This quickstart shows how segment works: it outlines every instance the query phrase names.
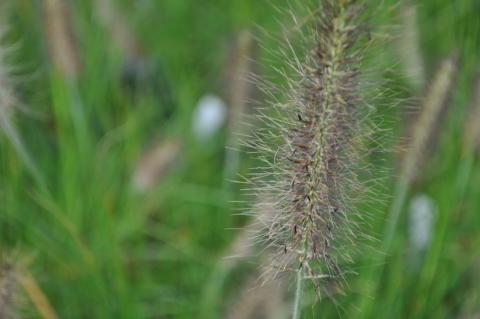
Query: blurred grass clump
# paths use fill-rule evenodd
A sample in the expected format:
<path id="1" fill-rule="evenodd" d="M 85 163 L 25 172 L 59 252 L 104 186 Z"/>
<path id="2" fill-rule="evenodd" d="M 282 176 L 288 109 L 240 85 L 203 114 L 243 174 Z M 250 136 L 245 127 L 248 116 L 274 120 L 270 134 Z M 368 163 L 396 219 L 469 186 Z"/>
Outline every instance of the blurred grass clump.
<path id="1" fill-rule="evenodd" d="M 16 311 L 23 318 L 288 318 L 292 285 L 285 279 L 272 288 L 255 285 L 257 256 L 248 232 L 256 227 L 242 214 L 245 205 L 240 194 L 245 185 L 232 183 L 256 164 L 248 155 L 234 150 L 242 146 L 235 136 L 250 129 L 239 124 L 248 120 L 253 108 L 263 106 L 264 94 L 234 74 L 250 74 L 275 81 L 274 68 L 284 62 L 268 58 L 279 45 L 268 34 L 279 34 L 284 16 L 276 11 L 292 7 L 292 1 L 222 0 L 182 1 L 125 1 L 5 0 L 0 6 L 0 270 L 8 268 L 8 280 L 0 278 L 0 307 L 10 292 L 17 294 Z M 396 149 L 404 137 L 409 137 L 410 123 L 421 114 L 422 98 L 445 57 L 458 56 L 458 75 L 443 119 L 435 132 L 436 145 L 414 183 L 407 189 L 388 255 L 377 252 L 383 244 L 375 243 L 354 265 L 357 274 L 350 279 L 346 294 L 305 307 L 304 318 L 362 317 L 367 318 L 475 318 L 480 316 L 480 172 L 478 157 L 478 136 L 467 136 L 480 121 L 470 119 L 479 106 L 477 76 L 480 69 L 480 1 L 427 0 L 384 3 L 392 21 L 378 21 L 391 27 L 386 35 L 396 45 L 388 46 L 379 58 L 387 60 L 393 66 L 375 75 L 390 94 L 402 101 L 397 107 L 383 110 L 381 128 L 393 130 L 397 138 L 385 140 L 387 149 Z M 411 215 L 419 196 L 430 202 L 429 238 L 419 253 L 412 257 Z M 207 96 L 220 97 L 220 102 L 205 109 L 215 114 L 218 128 L 200 139 L 191 125 L 199 101 Z M 377 206 L 367 228 L 373 237 L 382 238 L 390 202 Z M 402 150 L 376 160 L 393 171 Z M 387 196 L 393 199 L 396 181 L 394 176 L 387 178 Z"/>

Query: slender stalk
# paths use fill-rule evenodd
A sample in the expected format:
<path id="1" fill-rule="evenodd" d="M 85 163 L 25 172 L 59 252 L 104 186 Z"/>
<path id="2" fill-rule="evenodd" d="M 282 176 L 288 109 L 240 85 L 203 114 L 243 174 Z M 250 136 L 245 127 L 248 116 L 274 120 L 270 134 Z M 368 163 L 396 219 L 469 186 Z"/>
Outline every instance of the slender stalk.
<path id="1" fill-rule="evenodd" d="M 264 276 L 266 281 L 277 278 L 280 269 L 296 271 L 300 261 L 304 272 L 303 280 L 310 279 L 318 291 L 325 289 L 320 277 L 327 271 L 332 278 L 340 278 L 345 272 L 341 268 L 351 260 L 348 249 L 338 248 L 345 242 L 356 243 L 357 227 L 362 213 L 355 208 L 359 198 L 358 190 L 362 190 L 359 172 L 364 169 L 358 154 L 362 157 L 370 151 L 360 140 L 369 136 L 371 132 L 366 116 L 370 113 L 362 92 L 363 82 L 360 78 L 364 46 L 369 46 L 369 40 L 363 27 L 359 27 L 362 19 L 362 1 L 352 0 L 344 1 L 322 0 L 319 9 L 311 16 L 316 19 L 300 25 L 295 18 L 300 38 L 304 38 L 300 43 L 290 42 L 294 38 L 291 34 L 286 40 L 287 46 L 281 53 L 283 59 L 292 61 L 280 75 L 286 77 L 287 86 L 277 88 L 284 96 L 271 104 L 271 110 L 275 112 L 275 118 L 266 113 L 260 113 L 258 117 L 263 124 L 246 143 L 266 166 L 255 168 L 251 175 L 255 194 L 260 197 L 270 194 L 274 199 L 272 209 L 275 213 L 268 222 L 261 222 L 263 226 L 260 237 L 271 252 Z M 305 49 L 295 49 L 298 45 Z"/>
<path id="2" fill-rule="evenodd" d="M 295 296 L 293 306 L 293 310 L 292 319 L 300 319 L 301 311 L 301 302 L 303 291 L 303 280 L 304 282 L 302 268 L 300 268 L 297 272 L 296 281 L 296 285 Z"/>

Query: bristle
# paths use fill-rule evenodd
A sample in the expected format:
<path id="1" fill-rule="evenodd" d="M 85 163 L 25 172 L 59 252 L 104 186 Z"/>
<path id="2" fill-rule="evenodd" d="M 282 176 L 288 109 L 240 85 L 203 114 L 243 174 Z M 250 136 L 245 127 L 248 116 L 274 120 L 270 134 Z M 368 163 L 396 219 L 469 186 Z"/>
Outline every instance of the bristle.
<path id="1" fill-rule="evenodd" d="M 362 7 L 359 1 L 329 1 L 321 1 L 321 8 L 313 12 L 310 19 L 297 26 L 300 31 L 299 37 L 307 45 L 303 58 L 298 55 L 288 39 L 286 49 L 292 52 L 290 60 L 292 72 L 284 71 L 287 83 L 286 89 L 278 88 L 271 96 L 280 92 L 285 97 L 283 102 L 272 105 L 279 117 L 270 116 L 266 111 L 258 116 L 269 126 L 258 130 L 253 140 L 247 142 L 263 161 L 267 163 L 267 168 L 258 168 L 252 178 L 262 181 L 256 190 L 261 197 L 266 193 L 274 193 L 275 201 L 271 204 L 275 214 L 266 227 L 265 242 L 274 252 L 265 275 L 267 281 L 284 272 L 295 272 L 299 269 L 313 282 L 316 288 L 323 289 L 322 281 L 330 281 L 342 278 L 346 271 L 339 266 L 350 261 L 349 249 L 344 249 L 344 243 L 354 246 L 356 212 L 352 189 L 359 190 L 354 170 L 358 163 L 358 140 L 365 134 L 361 130 L 361 115 L 367 107 L 360 94 L 360 66 L 368 41 L 367 33 L 361 19 Z M 272 172 L 265 182 L 263 176 L 268 175 L 265 170 Z"/>
<path id="2" fill-rule="evenodd" d="M 437 143 L 439 138 L 440 129 L 442 125 L 447 109 L 458 71 L 457 61 L 457 57 L 449 57 L 442 62 L 434 76 L 428 89 L 423 99 L 420 113 L 412 129 L 409 145 L 405 154 L 402 166 L 402 171 L 400 177 L 403 183 L 409 185 L 419 179 L 419 171 L 424 167 Z"/>

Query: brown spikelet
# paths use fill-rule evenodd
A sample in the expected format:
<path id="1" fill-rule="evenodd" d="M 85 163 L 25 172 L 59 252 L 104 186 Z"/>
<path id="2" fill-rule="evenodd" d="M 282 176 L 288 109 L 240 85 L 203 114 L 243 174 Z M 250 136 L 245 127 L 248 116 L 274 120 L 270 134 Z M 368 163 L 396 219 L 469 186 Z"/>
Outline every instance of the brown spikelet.
<path id="1" fill-rule="evenodd" d="M 441 126 L 445 117 L 448 106 L 458 72 L 457 57 L 453 56 L 443 60 L 436 72 L 428 88 L 421 104 L 421 110 L 411 130 L 410 139 L 405 155 L 404 155 L 400 177 L 403 183 L 409 185 L 417 180 L 420 176 L 419 171 L 424 167 L 436 145 L 438 141 Z"/>
<path id="2" fill-rule="evenodd" d="M 49 50 L 51 56 L 51 60 L 55 68 L 67 79 L 74 79 L 76 76 L 80 67 L 80 63 L 77 46 L 75 40 L 73 29 L 71 23 L 71 17 L 70 10 L 66 1 L 58 0 L 42 0 L 43 18 L 44 27 L 48 42 Z"/>
<path id="3" fill-rule="evenodd" d="M 472 94 L 466 120 L 465 129 L 463 140 L 464 149 L 468 151 L 473 149 L 476 152 L 480 152 L 480 87 L 480 71 L 477 71 L 471 90 Z"/>
<path id="4" fill-rule="evenodd" d="M 4 260 L 0 260 L 0 319 L 10 319 L 17 318 L 16 310 L 17 306 L 17 274 L 15 270 L 14 265 L 10 260 L 6 259 Z"/>
<path id="5" fill-rule="evenodd" d="M 294 18 L 301 39 L 302 55 L 298 54 L 290 38 L 286 38 L 285 61 L 291 61 L 290 70 L 279 71 L 286 78 L 287 85 L 270 92 L 272 97 L 280 94 L 279 102 L 273 104 L 272 108 L 276 113 L 267 110 L 260 114 L 260 119 L 267 123 L 267 127 L 259 129 L 249 144 L 267 166 L 255 168 L 252 180 L 259 181 L 259 187 L 254 190 L 260 197 L 271 192 L 275 199 L 272 204 L 274 215 L 265 228 L 265 242 L 273 251 L 264 280 L 273 279 L 285 272 L 301 271 L 304 279 L 311 279 L 318 293 L 328 287 L 327 283 L 344 277 L 346 270 L 341 267 L 352 260 L 350 254 L 355 245 L 356 221 L 360 214 L 355 207 L 356 196 L 364 186 L 359 186 L 355 170 L 360 162 L 359 155 L 362 151 L 361 140 L 364 135 L 362 118 L 370 110 L 362 97 L 360 71 L 363 55 L 369 43 L 365 26 L 362 20 L 362 1 L 339 1 L 327 0 L 321 2 L 321 7 L 311 13 L 307 21 Z"/>

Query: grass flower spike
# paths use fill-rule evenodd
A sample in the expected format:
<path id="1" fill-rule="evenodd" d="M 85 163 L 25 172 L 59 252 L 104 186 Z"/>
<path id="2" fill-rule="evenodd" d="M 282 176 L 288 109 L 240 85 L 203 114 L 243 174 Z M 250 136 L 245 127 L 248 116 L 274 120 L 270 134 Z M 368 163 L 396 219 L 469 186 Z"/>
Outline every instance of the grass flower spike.
<path id="1" fill-rule="evenodd" d="M 267 125 L 256 132 L 250 146 L 268 166 L 259 168 L 253 173 L 253 180 L 260 180 L 256 194 L 275 194 L 271 204 L 274 212 L 272 219 L 264 223 L 266 231 L 262 238 L 273 252 L 266 274 L 266 281 L 286 272 L 297 273 L 297 298 L 303 289 L 302 282 L 307 278 L 314 286 L 317 294 L 325 292 L 328 285 L 321 282 L 331 282 L 344 277 L 346 271 L 340 266 L 351 261 L 350 253 L 356 242 L 357 223 L 362 217 L 355 205 L 357 196 L 365 186 L 359 184 L 357 174 L 361 159 L 369 151 L 363 148 L 364 143 L 366 118 L 371 109 L 363 99 L 361 69 L 363 57 L 370 40 L 362 18 L 362 1 L 342 1 L 324 0 L 316 11 L 311 11 L 307 20 L 294 19 L 299 34 L 294 35 L 303 42 L 299 48 L 293 44 L 291 34 L 286 40 L 286 50 L 282 53 L 290 63 L 289 70 L 280 71 L 287 83 L 286 87 L 266 91 L 273 96 L 280 91 L 280 101 L 272 105 L 274 116 L 267 109 L 259 116 Z"/>

